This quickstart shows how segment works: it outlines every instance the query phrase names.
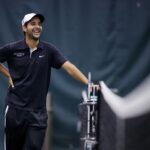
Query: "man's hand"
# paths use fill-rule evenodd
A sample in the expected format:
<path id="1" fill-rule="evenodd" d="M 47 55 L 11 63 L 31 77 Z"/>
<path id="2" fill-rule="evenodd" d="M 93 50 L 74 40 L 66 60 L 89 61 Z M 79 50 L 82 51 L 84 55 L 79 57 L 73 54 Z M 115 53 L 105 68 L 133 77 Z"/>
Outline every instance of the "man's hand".
<path id="1" fill-rule="evenodd" d="M 14 87 L 14 85 L 11 77 L 9 75 L 8 79 L 9 87 L 10 85 L 13 89 Z"/>
<path id="2" fill-rule="evenodd" d="M 89 83 L 89 88 L 90 92 L 96 91 L 100 90 L 100 86 L 97 84 L 95 84 L 91 83 L 90 85 Z"/>

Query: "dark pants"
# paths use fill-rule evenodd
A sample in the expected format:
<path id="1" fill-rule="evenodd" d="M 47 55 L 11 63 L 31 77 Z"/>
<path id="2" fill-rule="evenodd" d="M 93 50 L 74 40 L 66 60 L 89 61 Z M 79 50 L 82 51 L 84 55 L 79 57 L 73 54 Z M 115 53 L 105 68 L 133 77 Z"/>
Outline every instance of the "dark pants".
<path id="1" fill-rule="evenodd" d="M 44 140 L 47 123 L 47 114 L 44 110 L 44 112 L 38 111 L 39 112 L 21 110 L 21 109 L 9 107 L 7 112 L 6 115 L 6 125 L 5 129 L 6 145 L 6 150 L 41 150 L 43 144 L 43 140 Z"/>

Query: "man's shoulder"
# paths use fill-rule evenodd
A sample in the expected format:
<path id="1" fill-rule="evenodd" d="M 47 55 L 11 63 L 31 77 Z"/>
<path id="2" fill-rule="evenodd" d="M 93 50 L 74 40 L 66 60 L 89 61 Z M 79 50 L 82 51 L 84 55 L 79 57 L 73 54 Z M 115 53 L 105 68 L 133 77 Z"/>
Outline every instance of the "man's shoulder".
<path id="1" fill-rule="evenodd" d="M 19 40 L 21 41 L 16 41 L 8 43 L 1 47 L 1 48 L 5 48 L 9 49 L 14 47 L 18 47 L 20 44 L 21 46 L 21 44 L 23 40 Z"/>
<path id="2" fill-rule="evenodd" d="M 26 47 L 24 40 L 20 40 L 12 42 L 11 42 L 6 45 L 8 47 L 11 49 L 22 49 Z"/>
<path id="3" fill-rule="evenodd" d="M 52 43 L 45 41 L 40 41 L 40 44 L 46 47 L 51 47 L 49 48 L 54 47 L 55 47 Z"/>
<path id="4" fill-rule="evenodd" d="M 58 48 L 55 48 L 57 47 L 53 44 L 49 42 L 44 41 L 40 41 L 40 45 L 43 49 L 52 50 L 53 51 L 54 50 L 58 50 Z"/>

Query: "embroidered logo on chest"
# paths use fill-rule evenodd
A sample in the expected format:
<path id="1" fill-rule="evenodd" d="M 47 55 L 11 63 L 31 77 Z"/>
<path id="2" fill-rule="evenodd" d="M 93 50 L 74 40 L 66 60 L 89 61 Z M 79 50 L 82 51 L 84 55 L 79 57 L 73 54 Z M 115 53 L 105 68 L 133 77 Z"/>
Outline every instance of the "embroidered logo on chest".
<path id="1" fill-rule="evenodd" d="M 21 57 L 25 55 L 24 53 L 20 52 L 16 52 L 12 54 L 16 56 L 18 57 Z"/>

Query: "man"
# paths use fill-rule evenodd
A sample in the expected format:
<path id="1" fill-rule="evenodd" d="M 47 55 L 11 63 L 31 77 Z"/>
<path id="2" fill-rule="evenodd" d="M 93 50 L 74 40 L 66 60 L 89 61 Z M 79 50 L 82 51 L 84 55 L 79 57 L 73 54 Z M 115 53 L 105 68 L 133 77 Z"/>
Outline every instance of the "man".
<path id="1" fill-rule="evenodd" d="M 57 69 L 62 68 L 68 72 L 71 76 L 85 84 L 88 84 L 88 80 L 79 70 L 76 66 L 71 63 L 61 54 L 57 48 L 50 44 L 40 40 L 40 36 L 42 32 L 42 24 L 44 20 L 44 16 L 40 14 L 31 13 L 26 15 L 25 15 L 22 21 L 22 28 L 25 36 L 24 40 L 18 41 L 14 43 L 8 44 L 0 49 L 0 62 L 7 62 L 10 74 L 12 78 L 14 84 L 14 88 L 10 87 L 7 94 L 6 99 L 6 114 L 5 112 L 6 120 L 6 150 L 41 150 L 45 133 L 47 123 L 46 102 L 46 97 L 49 85 L 51 70 L 52 67 Z"/>

